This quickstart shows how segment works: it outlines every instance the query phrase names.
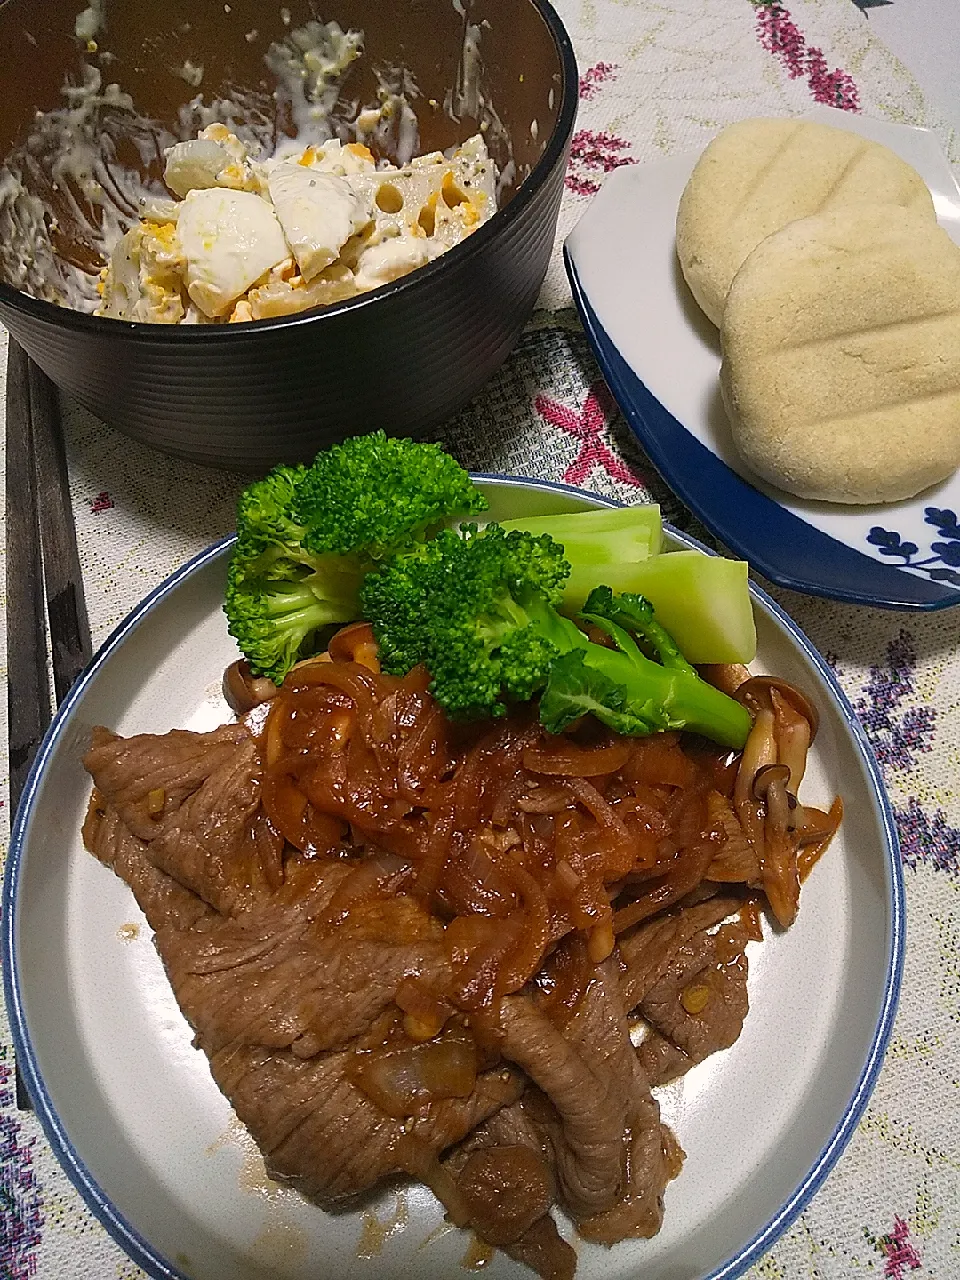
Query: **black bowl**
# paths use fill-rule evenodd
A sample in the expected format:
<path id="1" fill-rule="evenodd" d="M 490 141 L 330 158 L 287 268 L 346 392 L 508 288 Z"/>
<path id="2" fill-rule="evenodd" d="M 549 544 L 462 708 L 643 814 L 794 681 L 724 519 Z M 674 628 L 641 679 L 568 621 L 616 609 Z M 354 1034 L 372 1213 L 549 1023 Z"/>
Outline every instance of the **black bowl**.
<path id="1" fill-rule="evenodd" d="M 0 319 L 47 375 L 103 420 L 137 439 L 178 457 L 239 470 L 261 470 L 279 461 L 303 460 L 342 437 L 376 428 L 415 436 L 450 416 L 478 390 L 504 360 L 534 306 L 552 248 L 577 100 L 577 68 L 568 36 L 548 0 L 337 0 L 335 10 L 321 16 L 364 31 L 364 52 L 342 88 L 355 105 L 376 101 L 377 73 L 407 67 L 420 93 L 411 103 L 418 117 L 421 151 L 448 148 L 482 129 L 504 180 L 498 213 L 465 241 L 410 275 L 358 298 L 296 315 L 227 326 L 166 326 L 101 318 L 29 295 L 13 283 L 37 290 L 37 267 L 30 282 L 7 260 L 0 284 Z M 4 93 L 0 99 L 0 156 L 25 145 L 36 113 L 64 106 L 64 82 L 80 83 L 87 63 L 131 96 L 137 111 L 177 137 L 193 136 L 197 116 L 183 111 L 199 91 L 207 102 L 249 94 L 276 112 L 263 50 L 315 16 L 307 0 L 292 0 L 287 10 L 250 0 L 165 0 L 106 0 L 106 21 L 95 48 L 76 32 L 78 0 L 9 0 L 0 6 Z M 96 250 L 50 173 L 49 157 L 36 153 L 30 182 L 58 253 L 76 265 L 97 265 Z M 122 134 L 131 113 L 108 106 L 99 112 L 97 142 L 108 165 L 134 160 L 143 177 L 159 184 L 160 156 L 143 158 Z M 479 76 L 465 94 L 465 39 L 479 39 Z M 174 71 L 203 67 L 200 90 Z M 270 126 L 289 132 L 282 110 Z"/>

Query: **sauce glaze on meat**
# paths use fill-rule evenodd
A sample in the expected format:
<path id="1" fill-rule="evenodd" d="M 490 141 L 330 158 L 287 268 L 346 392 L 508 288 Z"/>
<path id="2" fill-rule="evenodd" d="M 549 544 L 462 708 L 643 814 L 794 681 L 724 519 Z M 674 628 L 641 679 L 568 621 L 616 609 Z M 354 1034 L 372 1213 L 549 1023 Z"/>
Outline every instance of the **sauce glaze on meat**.
<path id="1" fill-rule="evenodd" d="M 841 817 L 803 807 L 796 799 L 816 716 L 790 686 L 729 671 L 713 674 L 738 690 L 754 714 L 754 730 L 741 756 L 675 733 L 625 740 L 585 722 L 561 738 L 548 735 L 526 710 L 484 726 L 453 726 L 434 705 L 422 670 L 397 679 L 380 673 L 369 631 L 354 626 L 336 638 L 324 658 L 299 665 L 263 707 L 212 732 L 120 737 L 98 728 L 84 762 L 96 784 L 83 832 L 87 848 L 129 884 L 150 925 L 174 992 L 219 1085 L 263 1151 L 269 1171 L 323 1206 L 349 1202 L 398 1172 L 427 1182 L 454 1221 L 551 1280 L 574 1275 L 576 1255 L 557 1230 L 553 1208 L 564 1210 L 583 1238 L 607 1245 L 659 1231 L 666 1186 L 684 1158 L 650 1091 L 737 1039 L 747 1012 L 747 942 L 760 939 L 761 905 L 787 926 L 796 914 L 801 878 L 825 848 Z"/>

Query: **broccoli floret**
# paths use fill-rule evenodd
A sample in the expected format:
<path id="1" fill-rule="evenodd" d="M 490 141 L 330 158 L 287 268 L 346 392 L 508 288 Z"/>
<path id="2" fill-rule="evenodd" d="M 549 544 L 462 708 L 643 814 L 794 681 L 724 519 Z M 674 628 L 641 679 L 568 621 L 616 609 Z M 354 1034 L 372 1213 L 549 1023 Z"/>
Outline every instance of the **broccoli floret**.
<path id="1" fill-rule="evenodd" d="M 656 619 L 653 605 L 641 595 L 625 592 L 615 595 L 608 586 L 594 588 L 587 598 L 580 616 L 608 631 L 607 624 L 613 623 L 641 638 L 662 665 L 696 675 L 695 670 L 680 651 L 675 641 Z"/>
<path id="2" fill-rule="evenodd" d="M 361 592 L 362 615 L 372 623 L 384 669 L 398 675 L 423 662 L 432 676 L 431 690 L 438 703 L 455 719 L 504 715 L 510 706 L 540 693 L 540 720 L 549 731 L 558 733 L 587 712 L 619 732 L 636 735 L 686 727 L 728 746 L 742 747 L 750 727 L 749 712 L 702 680 L 684 660 L 640 597 L 628 597 L 621 603 L 608 591 L 592 598 L 596 611 L 590 618 L 613 638 L 615 649 L 592 642 L 574 622 L 557 612 L 568 570 L 561 546 L 547 536 L 490 526 L 441 534 L 414 555 L 398 554 L 365 579 Z M 654 661 L 643 653 L 629 631 L 636 631 L 666 662 Z"/>
<path id="3" fill-rule="evenodd" d="M 245 490 L 238 503 L 237 544 L 230 563 L 225 605 L 229 628 L 255 673 L 280 683 L 294 662 L 314 651 L 320 630 L 360 617 L 358 591 L 365 575 L 385 554 L 414 547 L 447 518 L 478 513 L 487 504 L 462 467 L 436 446 L 389 438 L 380 432 L 350 440 L 319 455 L 310 467 L 280 466 Z"/>
<path id="4" fill-rule="evenodd" d="M 437 445 L 389 437 L 382 431 L 346 440 L 318 456 L 298 485 L 294 507 L 298 520 L 306 527 L 305 544 L 312 553 L 350 554 L 359 549 L 376 561 L 410 538 L 429 531 L 451 515 L 466 516 L 482 513 L 489 504 L 471 481 L 468 473 Z"/>
<path id="5" fill-rule="evenodd" d="M 331 576 L 324 580 L 322 594 L 317 595 L 309 580 L 291 581 L 243 576 L 242 562 L 233 562 L 229 569 L 225 601 L 230 633 L 235 637 L 255 674 L 268 677 L 279 685 L 291 667 L 303 653 L 309 640 L 324 627 L 353 618 L 356 611 L 357 581 L 338 583 L 344 587 L 344 594 L 338 598 L 333 591 L 338 584 Z"/>
<path id="6" fill-rule="evenodd" d="M 560 546 L 547 537 L 503 530 L 497 525 L 467 525 L 458 531 L 444 530 L 411 553 L 398 553 L 365 579 L 361 591 L 361 614 L 374 625 L 382 669 L 400 675 L 422 662 L 431 671 L 434 696 L 452 717 L 464 719 L 505 714 L 509 699 L 526 700 L 544 683 L 549 664 L 559 651 L 552 629 L 560 639 L 568 630 L 579 635 L 579 629 L 548 606 L 560 596 L 567 569 Z"/>

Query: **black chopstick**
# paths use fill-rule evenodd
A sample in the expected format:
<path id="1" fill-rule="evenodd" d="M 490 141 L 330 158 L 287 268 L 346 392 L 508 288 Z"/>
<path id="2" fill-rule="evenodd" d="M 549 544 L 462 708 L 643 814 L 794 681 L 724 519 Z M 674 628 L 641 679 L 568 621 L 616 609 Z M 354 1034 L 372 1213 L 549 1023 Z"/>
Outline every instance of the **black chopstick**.
<path id="1" fill-rule="evenodd" d="M 48 623 L 56 701 L 61 700 L 90 657 L 91 647 L 71 502 L 58 400 L 54 387 L 11 338 L 8 346 L 6 412 L 6 631 L 8 674 L 7 689 L 10 772 L 10 815 L 14 819 L 33 759 L 53 715 L 47 658 Z M 18 1067 L 16 1071 L 16 1102 L 21 1111 L 32 1108 Z"/>
<path id="2" fill-rule="evenodd" d="M 32 428 L 44 583 L 51 648 L 55 700 L 58 705 L 92 657 L 92 649 L 76 537 L 58 395 L 54 385 L 31 360 L 29 364 L 30 413 Z"/>
<path id="3" fill-rule="evenodd" d="M 7 694 L 10 771 L 10 812 L 15 814 L 29 769 L 53 713 L 47 666 L 47 639 L 44 603 L 43 572 L 31 419 L 29 364 L 27 356 L 11 338 L 8 350 L 6 408 L 6 623 L 8 678 Z"/>

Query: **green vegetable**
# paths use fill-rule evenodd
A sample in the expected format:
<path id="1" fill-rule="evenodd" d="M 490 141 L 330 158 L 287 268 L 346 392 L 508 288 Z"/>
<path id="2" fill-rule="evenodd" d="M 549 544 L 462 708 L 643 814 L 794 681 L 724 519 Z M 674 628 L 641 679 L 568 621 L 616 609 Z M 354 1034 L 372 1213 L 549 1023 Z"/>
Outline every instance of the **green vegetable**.
<path id="1" fill-rule="evenodd" d="M 745 562 L 710 556 L 691 550 L 662 554 L 662 529 L 659 506 L 651 505 L 533 517 L 502 522 L 504 528 L 548 535 L 560 542 L 571 568 L 560 605 L 563 611 L 574 615 L 600 580 L 614 591 L 642 595 L 653 604 L 658 620 L 673 636 L 686 659 L 693 663 L 749 663 L 756 655 L 756 631 L 748 587 L 748 568 Z"/>
<path id="2" fill-rule="evenodd" d="M 501 521 L 504 529 L 548 535 L 562 545 L 570 569 L 560 606 L 565 612 L 576 613 L 598 581 L 610 582 L 613 576 L 629 578 L 629 566 L 659 554 L 662 548 L 662 525 L 660 509 L 656 503 L 629 507 L 609 508 Z"/>
<path id="3" fill-rule="evenodd" d="M 450 517 L 479 514 L 488 505 L 465 471 L 436 445 L 391 438 L 379 432 L 353 438 L 320 454 L 310 467 L 279 467 L 244 491 L 238 503 L 238 541 L 229 566 L 225 606 L 229 629 L 255 672 L 280 684 L 294 662 L 313 651 L 316 633 L 326 626 L 359 618 L 358 590 L 365 575 L 383 556 L 417 544 Z"/>
<path id="4" fill-rule="evenodd" d="M 708 556 L 694 549 L 668 553 L 614 569 L 610 574 L 596 575 L 595 582 L 601 579 L 615 590 L 642 595 L 652 604 L 658 621 L 669 633 L 690 663 L 749 663 L 756 657 L 757 639 L 753 610 L 748 588 L 748 567 L 745 562 L 717 556 Z"/>
<path id="5" fill-rule="evenodd" d="M 569 570 L 562 547 L 550 537 L 493 525 L 443 531 L 411 553 L 392 556 L 365 579 L 360 592 L 362 615 L 372 623 L 384 669 L 398 675 L 423 662 L 432 676 L 431 690 L 438 703 L 455 719 L 504 715 L 510 706 L 541 693 L 540 719 L 555 734 L 588 712 L 620 733 L 640 735 L 667 729 L 691 729 L 727 746 L 742 747 L 751 724 L 747 710 L 700 679 L 656 622 L 647 603 L 631 596 L 620 602 L 608 591 L 591 594 L 592 620 L 612 637 L 616 649 L 591 642 L 572 620 L 557 612 Z M 661 661 L 646 657 L 629 631 L 635 631 Z"/>

